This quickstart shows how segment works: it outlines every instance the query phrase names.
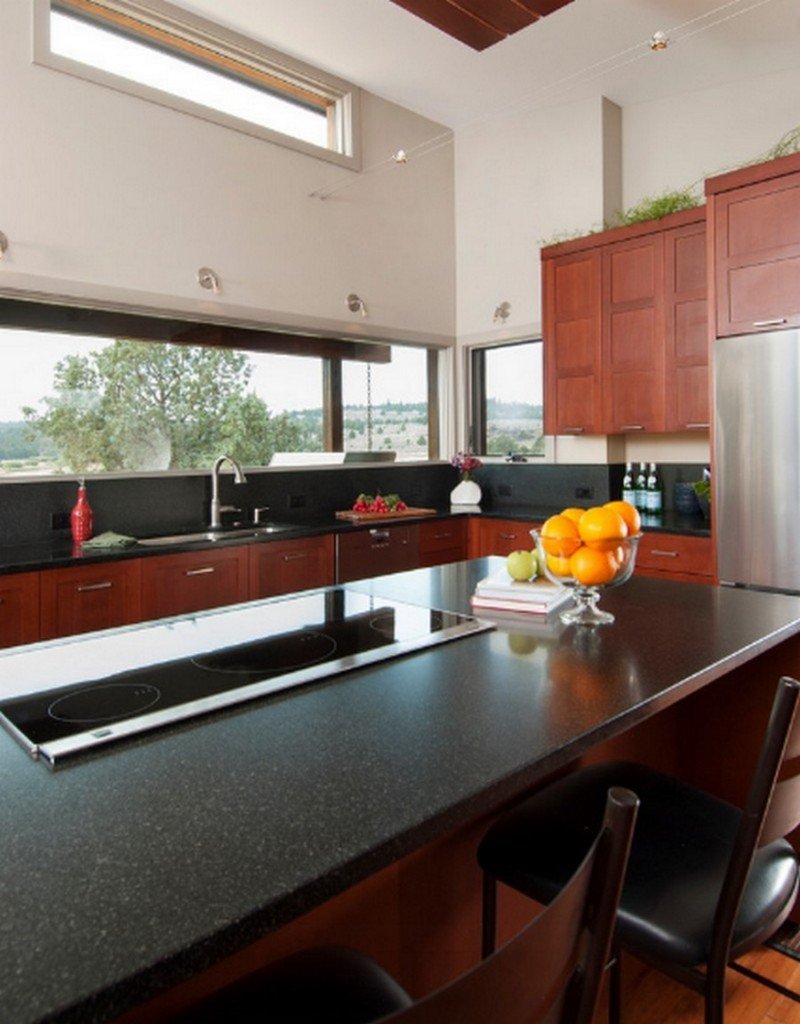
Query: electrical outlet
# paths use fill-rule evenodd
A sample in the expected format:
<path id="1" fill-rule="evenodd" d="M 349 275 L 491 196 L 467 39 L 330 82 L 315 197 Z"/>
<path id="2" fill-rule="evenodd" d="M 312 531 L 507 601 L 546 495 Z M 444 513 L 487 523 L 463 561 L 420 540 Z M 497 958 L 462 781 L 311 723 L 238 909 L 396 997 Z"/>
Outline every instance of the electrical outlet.
<path id="1" fill-rule="evenodd" d="M 592 487 L 589 486 L 575 487 L 575 499 L 592 499 L 594 496 L 594 491 Z"/>
<path id="2" fill-rule="evenodd" d="M 498 496 L 509 497 L 512 495 L 512 486 L 508 484 L 500 484 L 498 488 Z"/>
<path id="3" fill-rule="evenodd" d="M 306 505 L 306 496 L 301 494 L 302 495 L 288 495 L 287 500 L 287 508 L 294 509 L 304 508 Z"/>
<path id="4" fill-rule="evenodd" d="M 51 529 L 54 530 L 68 529 L 70 526 L 70 512 L 58 512 L 56 513 L 51 513 L 50 520 Z"/>

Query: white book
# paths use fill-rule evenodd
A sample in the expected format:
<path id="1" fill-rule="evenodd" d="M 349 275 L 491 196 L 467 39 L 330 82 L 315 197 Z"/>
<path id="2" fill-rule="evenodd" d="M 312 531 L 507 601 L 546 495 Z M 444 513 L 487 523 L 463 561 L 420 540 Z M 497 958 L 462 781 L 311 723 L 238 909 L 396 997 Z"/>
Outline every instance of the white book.
<path id="1" fill-rule="evenodd" d="M 559 588 L 560 592 L 558 597 L 545 603 L 535 603 L 529 600 L 517 601 L 493 597 L 484 597 L 478 594 L 474 594 L 471 599 L 472 608 L 479 614 L 481 610 L 491 611 L 509 612 L 520 615 L 536 615 L 545 616 L 570 599 L 572 593 L 566 588 Z"/>
<path id="2" fill-rule="evenodd" d="M 563 586 L 556 584 L 541 576 L 529 581 L 521 581 L 513 580 L 504 569 L 503 571 L 484 578 L 477 583 L 475 594 L 483 598 L 495 598 L 546 605 L 550 604 L 559 600 L 563 597 L 565 590 Z"/>

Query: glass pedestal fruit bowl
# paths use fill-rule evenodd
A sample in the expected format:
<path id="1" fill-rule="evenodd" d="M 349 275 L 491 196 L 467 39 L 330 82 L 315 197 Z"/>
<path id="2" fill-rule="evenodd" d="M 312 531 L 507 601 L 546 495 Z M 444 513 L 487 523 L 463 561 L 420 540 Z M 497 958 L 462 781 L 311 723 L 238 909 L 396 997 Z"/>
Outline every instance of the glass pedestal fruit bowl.
<path id="1" fill-rule="evenodd" d="M 573 589 L 574 605 L 561 612 L 560 617 L 564 623 L 587 625 L 608 624 L 614 622 L 614 615 L 597 607 L 602 591 L 625 583 L 633 573 L 640 534 L 614 539 L 603 539 L 586 542 L 570 536 L 551 536 L 532 529 L 531 535 L 535 541 L 540 569 L 549 580 Z"/>

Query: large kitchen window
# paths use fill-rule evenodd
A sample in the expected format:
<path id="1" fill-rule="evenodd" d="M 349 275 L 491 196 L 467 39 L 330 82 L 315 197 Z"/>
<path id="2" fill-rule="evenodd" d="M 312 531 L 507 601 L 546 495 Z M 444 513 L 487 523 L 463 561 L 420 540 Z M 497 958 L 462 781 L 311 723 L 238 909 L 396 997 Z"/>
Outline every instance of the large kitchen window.
<path id="1" fill-rule="evenodd" d="M 278 141 L 309 147 L 338 161 L 352 164 L 355 107 L 350 86 L 159 0 L 38 0 L 36 47 L 37 60 L 163 104 Z"/>
<path id="2" fill-rule="evenodd" d="M 0 354 L 9 372 L 0 395 L 0 478 L 66 474 L 160 472 L 206 469 L 221 452 L 228 452 L 250 468 L 280 463 L 287 453 L 298 453 L 298 461 L 314 464 L 314 452 L 357 452 L 395 460 L 426 460 L 437 409 L 429 400 L 431 355 L 428 350 L 378 345 L 383 362 L 368 363 L 358 358 L 282 354 L 218 344 L 192 345 L 6 327 L 0 329 Z M 332 377 L 344 382 L 338 389 L 329 386 Z M 298 352 L 305 346 L 297 339 Z"/>
<path id="3" fill-rule="evenodd" d="M 471 436 L 474 450 L 484 456 L 545 456 L 545 442 L 543 427 L 543 371 L 541 338 L 474 348 L 470 352 L 471 396 Z"/>

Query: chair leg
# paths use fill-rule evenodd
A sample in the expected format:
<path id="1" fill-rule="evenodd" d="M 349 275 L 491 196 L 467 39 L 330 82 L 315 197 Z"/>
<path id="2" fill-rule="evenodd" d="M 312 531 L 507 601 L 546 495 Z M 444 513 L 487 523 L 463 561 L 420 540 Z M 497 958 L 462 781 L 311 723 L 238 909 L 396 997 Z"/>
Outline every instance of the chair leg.
<path id="1" fill-rule="evenodd" d="M 621 1024 L 621 997 L 622 975 L 622 952 L 618 943 L 614 942 L 612 946 L 608 970 L 609 976 L 609 991 L 608 1016 L 609 1024 Z"/>
<path id="2" fill-rule="evenodd" d="M 705 1006 L 705 1014 L 704 1018 L 705 1024 L 724 1024 L 725 1014 L 725 989 L 726 973 L 724 967 L 721 972 L 709 971 L 707 975 L 704 994 Z"/>
<path id="3" fill-rule="evenodd" d="M 482 955 L 484 959 L 494 952 L 496 940 L 497 887 L 496 879 L 487 872 L 483 872 L 482 936 Z"/>

